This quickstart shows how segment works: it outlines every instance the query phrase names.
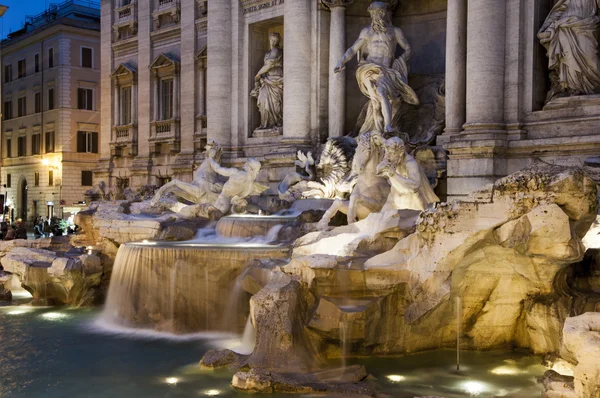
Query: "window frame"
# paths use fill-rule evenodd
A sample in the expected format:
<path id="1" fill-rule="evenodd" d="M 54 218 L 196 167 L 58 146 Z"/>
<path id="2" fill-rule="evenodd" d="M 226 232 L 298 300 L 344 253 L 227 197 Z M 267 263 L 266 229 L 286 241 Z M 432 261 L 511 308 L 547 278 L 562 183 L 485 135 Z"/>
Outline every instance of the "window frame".
<path id="1" fill-rule="evenodd" d="M 93 186 L 93 172 L 90 170 L 81 170 L 81 186 Z M 88 182 L 89 182 L 89 184 L 85 183 Z"/>
<path id="2" fill-rule="evenodd" d="M 85 46 L 80 46 L 80 67 L 88 69 L 94 69 L 94 49 L 93 47 Z M 84 49 L 86 50 L 90 50 L 91 54 L 90 55 L 90 66 L 84 66 L 84 60 L 83 53 Z"/>
<path id="3" fill-rule="evenodd" d="M 48 59 L 48 69 L 54 68 L 54 49 L 55 48 L 51 47 L 47 49 Z"/>
<path id="4" fill-rule="evenodd" d="M 99 135 L 97 132 L 81 131 L 77 131 L 77 153 L 91 153 L 95 154 L 99 153 Z"/>
<path id="5" fill-rule="evenodd" d="M 41 69 L 40 68 L 40 53 L 35 53 L 34 56 L 34 73 L 39 73 Z"/>
<path id="6" fill-rule="evenodd" d="M 94 111 L 94 88 L 83 88 L 79 87 L 77 90 L 77 102 L 79 110 L 87 110 Z"/>
<path id="7" fill-rule="evenodd" d="M 38 187 L 40 182 L 40 174 L 39 172 L 35 172 L 34 175 L 34 186 Z"/>
<path id="8" fill-rule="evenodd" d="M 36 133 L 31 135 L 31 155 L 37 155 L 41 154 L 41 135 L 40 133 Z M 37 149 L 36 146 L 36 140 L 37 142 Z"/>
<path id="9" fill-rule="evenodd" d="M 22 136 L 18 136 L 17 139 L 17 157 L 23 157 L 27 156 L 27 137 L 28 136 L 24 135 Z"/>
<path id="10" fill-rule="evenodd" d="M 6 150 L 6 158 L 12 158 L 12 138 L 6 138 L 6 144 L 5 142 Z"/>
<path id="11" fill-rule="evenodd" d="M 12 99 L 10 100 L 5 100 L 3 106 L 3 120 L 9 120 L 13 118 L 13 110 Z"/>
<path id="12" fill-rule="evenodd" d="M 128 125 L 132 123 L 133 117 L 133 85 L 129 85 L 125 86 L 119 88 L 120 97 L 119 101 L 120 105 L 120 116 L 119 114 L 120 121 L 120 125 Z M 124 92 L 128 91 L 128 101 L 125 100 Z M 125 116 L 129 116 L 126 118 Z"/>
<path id="13" fill-rule="evenodd" d="M 41 113 L 41 109 L 42 104 L 41 97 L 41 91 L 40 93 L 39 91 L 34 93 L 34 114 Z"/>
<path id="14" fill-rule="evenodd" d="M 51 153 L 55 152 L 54 131 L 46 131 L 44 135 L 44 145 L 45 153 Z"/>
<path id="15" fill-rule="evenodd" d="M 49 169 L 48 172 L 48 186 L 54 186 L 54 174 L 52 169 Z"/>
<path id="16" fill-rule="evenodd" d="M 160 89 L 159 93 L 160 103 L 160 118 L 159 120 L 163 121 L 170 120 L 174 118 L 174 87 L 174 77 L 167 77 L 160 79 Z M 165 84 L 168 84 L 170 88 L 170 95 L 166 96 L 167 91 L 165 89 Z M 167 98 L 169 103 L 169 108 L 167 108 Z M 167 117 L 167 112 L 168 114 L 169 117 Z"/>
<path id="17" fill-rule="evenodd" d="M 26 96 L 22 96 L 17 99 L 17 117 L 22 117 L 27 116 L 27 98 Z"/>
<path id="18" fill-rule="evenodd" d="M 13 79 L 12 67 L 12 63 L 10 64 L 6 64 L 4 68 L 4 83 L 10 83 Z"/>
<path id="19" fill-rule="evenodd" d="M 17 73 L 18 79 L 24 78 L 27 77 L 27 71 L 26 58 L 24 58 L 17 61 L 17 69 L 18 69 Z"/>
<path id="20" fill-rule="evenodd" d="M 53 87 L 49 88 L 48 88 L 47 92 L 48 100 L 47 105 L 48 103 L 48 110 L 53 110 L 55 109 L 55 105 L 54 100 L 55 100 L 54 89 Z"/>

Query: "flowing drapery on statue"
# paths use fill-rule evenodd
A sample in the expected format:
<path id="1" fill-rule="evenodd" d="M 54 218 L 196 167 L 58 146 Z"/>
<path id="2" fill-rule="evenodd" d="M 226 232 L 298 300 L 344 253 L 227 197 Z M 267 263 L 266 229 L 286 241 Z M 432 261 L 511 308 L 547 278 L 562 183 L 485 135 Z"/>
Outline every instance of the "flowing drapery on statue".
<path id="1" fill-rule="evenodd" d="M 408 84 L 408 67 L 404 58 L 398 58 L 393 63 L 391 69 L 379 63 L 363 61 L 359 65 L 356 74 L 359 87 L 362 93 L 370 99 L 365 120 L 361 128 L 360 133 L 364 133 L 370 131 L 385 131 L 385 122 L 381 112 L 381 105 L 379 104 L 376 92 L 379 89 L 386 96 L 390 99 L 392 107 L 392 127 L 398 119 L 401 101 L 414 105 L 419 105 L 419 100 L 415 92 Z"/>
<path id="2" fill-rule="evenodd" d="M 360 130 L 361 134 L 375 131 L 381 133 L 392 133 L 398 129 L 397 125 L 400 114 L 400 107 L 402 100 L 412 105 L 419 105 L 419 100 L 416 94 L 408 84 L 408 62 L 412 54 L 412 50 L 401 29 L 394 26 L 389 22 L 389 4 L 375 0 L 368 8 L 371 17 L 371 25 L 363 29 L 355 43 L 346 52 L 335 68 L 335 73 L 344 69 L 346 63 L 350 61 L 354 55 L 358 55 L 359 65 L 356 73 L 356 77 L 361 91 L 369 100 L 365 121 Z M 400 57 L 395 59 L 395 51 L 398 44 L 404 51 Z"/>
<path id="3" fill-rule="evenodd" d="M 257 99 L 257 104 L 261 117 L 261 121 L 259 129 L 269 129 L 281 127 L 283 124 L 283 51 L 279 46 L 281 38 L 278 33 L 270 33 L 269 38 L 271 49 L 266 54 L 264 58 L 264 64 L 255 77 L 255 87 L 249 94 Z"/>
<path id="4" fill-rule="evenodd" d="M 547 50 L 552 87 L 548 94 L 547 102 L 558 96 L 582 95 L 600 92 L 600 57 L 598 53 L 598 38 L 600 31 L 600 16 L 598 16 L 598 10 L 600 6 L 600 0 L 559 0 L 550 12 L 538 34 L 541 43 Z"/>

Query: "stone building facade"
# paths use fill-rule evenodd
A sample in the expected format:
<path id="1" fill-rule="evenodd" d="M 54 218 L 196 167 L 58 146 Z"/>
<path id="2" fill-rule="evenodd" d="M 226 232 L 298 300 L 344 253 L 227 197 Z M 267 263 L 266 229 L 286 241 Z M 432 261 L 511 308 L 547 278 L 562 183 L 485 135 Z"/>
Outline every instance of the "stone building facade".
<path id="1" fill-rule="evenodd" d="M 92 186 L 93 172 L 99 157 L 100 139 L 100 12 L 98 3 L 85 0 L 68 0 L 34 17 L 28 17 L 23 28 L 9 35 L 2 45 L 2 110 L 3 116 L 1 146 L 2 167 L 1 171 L 2 195 L 6 197 L 13 219 L 20 218 L 31 222 L 36 216 L 50 216 L 67 217 L 78 209 L 85 199 L 84 193 Z"/>
<path id="2" fill-rule="evenodd" d="M 345 72 L 333 74 L 333 67 L 370 21 L 368 8 L 372 0 L 102 0 L 102 138 L 101 159 L 95 173 L 96 181 L 135 186 L 160 185 L 174 177 L 189 182 L 206 140 L 214 140 L 224 147 L 226 163 L 240 166 L 247 157 L 256 157 L 264 165 L 259 179 L 274 187 L 293 167 L 297 150 L 309 150 L 316 154 L 327 138 L 356 133 L 357 121 L 367 100 L 360 91 L 355 76 L 357 61 L 348 62 Z M 437 164 L 445 166 L 445 182 L 439 186 L 441 197 L 460 198 L 477 188 L 524 167 L 537 158 L 552 163 L 578 165 L 599 152 L 600 139 L 596 132 L 600 109 L 597 94 L 570 95 L 545 103 L 551 82 L 548 58 L 538 35 L 554 5 L 554 0 L 387 0 L 393 25 L 401 28 L 412 48 L 409 82 L 422 100 L 418 109 L 408 108 L 407 114 L 416 114 L 420 121 L 408 120 L 404 126 L 410 137 L 420 132 L 434 119 L 440 127 L 435 138 L 426 142 L 445 155 Z M 283 124 L 269 133 L 258 128 L 262 121 L 256 101 L 251 95 L 274 33 L 279 35 L 283 56 Z M 432 86 L 435 96 L 426 97 Z"/>

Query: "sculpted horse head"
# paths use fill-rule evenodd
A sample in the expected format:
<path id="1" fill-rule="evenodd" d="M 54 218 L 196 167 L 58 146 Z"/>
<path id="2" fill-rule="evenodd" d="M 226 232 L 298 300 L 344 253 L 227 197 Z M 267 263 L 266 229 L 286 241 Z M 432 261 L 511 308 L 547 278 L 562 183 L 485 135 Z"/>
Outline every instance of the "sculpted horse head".
<path id="1" fill-rule="evenodd" d="M 352 170 L 353 174 L 360 174 L 366 172 L 370 172 L 375 173 L 377 165 L 379 164 L 383 157 L 385 152 L 384 139 L 380 133 L 375 131 L 364 133 L 357 138 L 357 147 L 352 164 Z"/>

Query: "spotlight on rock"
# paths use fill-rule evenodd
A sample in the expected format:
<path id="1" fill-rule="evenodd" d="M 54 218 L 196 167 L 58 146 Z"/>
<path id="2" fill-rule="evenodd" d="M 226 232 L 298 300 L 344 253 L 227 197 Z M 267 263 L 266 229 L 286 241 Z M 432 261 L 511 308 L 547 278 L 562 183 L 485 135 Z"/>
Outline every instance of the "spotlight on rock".
<path id="1" fill-rule="evenodd" d="M 204 395 L 207 396 L 217 396 L 221 394 L 221 391 L 216 389 L 211 389 L 204 391 Z"/>

